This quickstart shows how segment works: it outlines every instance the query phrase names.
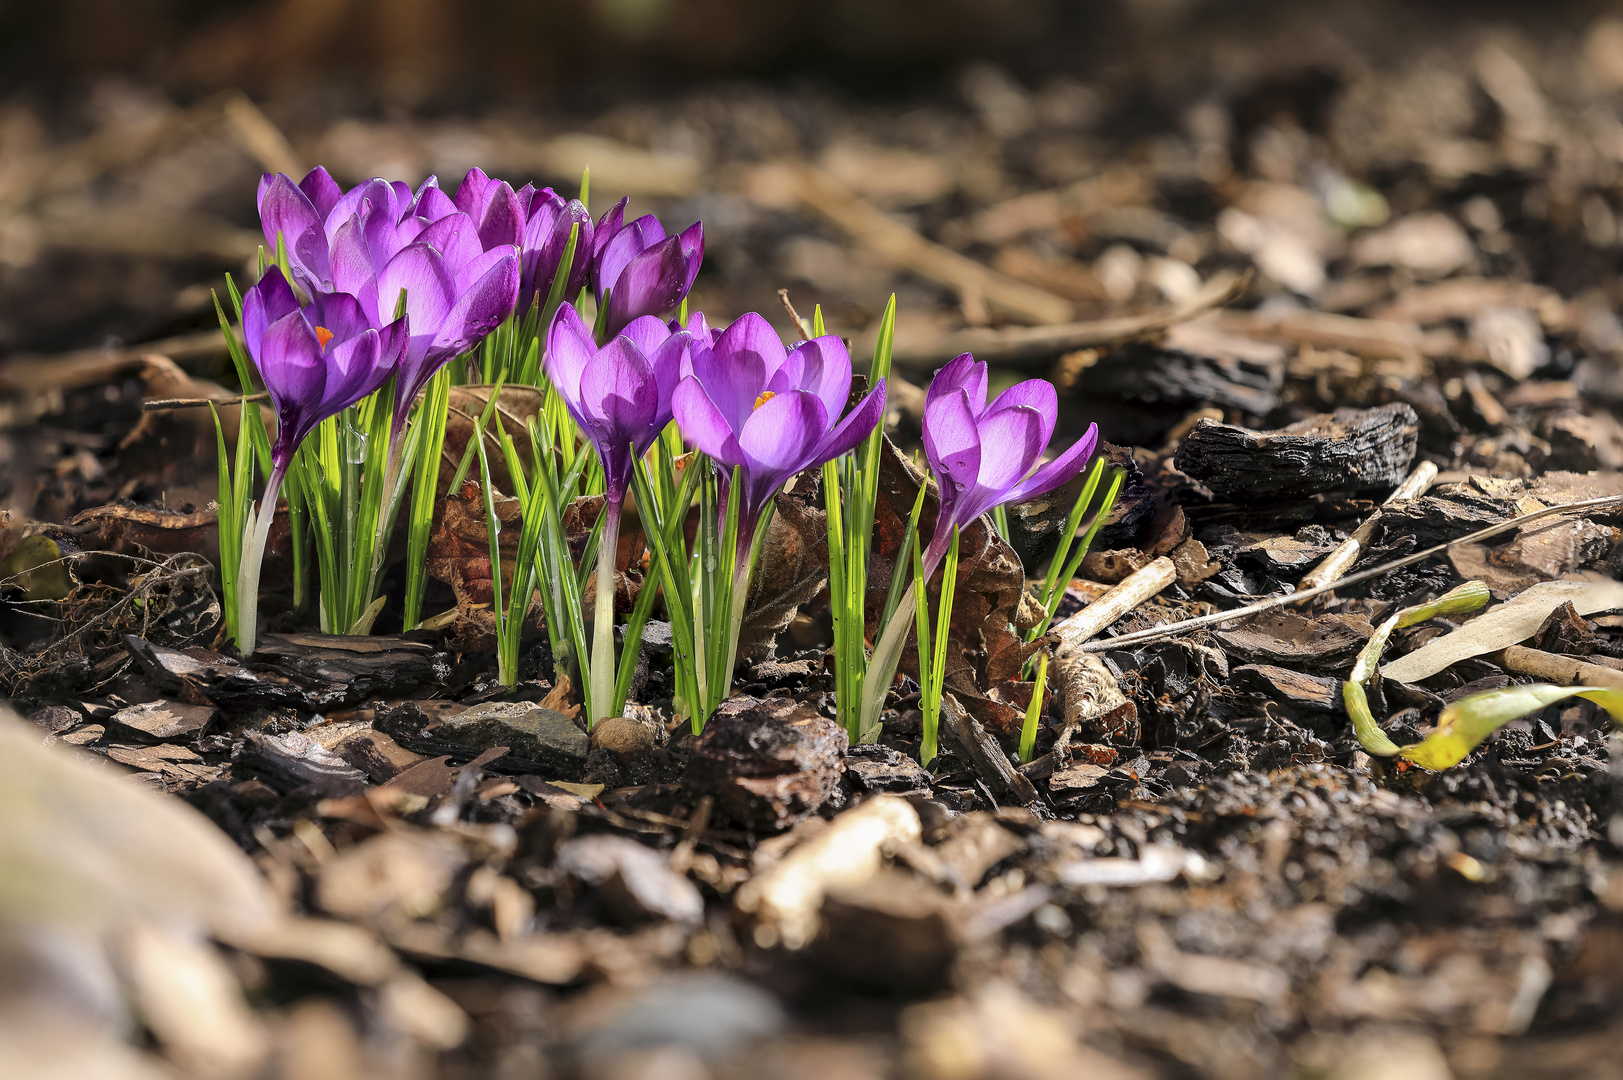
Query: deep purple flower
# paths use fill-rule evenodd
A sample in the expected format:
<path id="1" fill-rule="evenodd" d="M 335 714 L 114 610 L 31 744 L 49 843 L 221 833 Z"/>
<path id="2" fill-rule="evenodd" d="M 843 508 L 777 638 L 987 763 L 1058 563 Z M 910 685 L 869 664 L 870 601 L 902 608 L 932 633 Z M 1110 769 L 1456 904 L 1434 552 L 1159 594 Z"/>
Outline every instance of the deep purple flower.
<path id="1" fill-rule="evenodd" d="M 520 227 L 518 199 L 510 187 L 472 169 L 452 201 L 430 176 L 416 191 L 375 178 L 344 192 L 320 167 L 295 186 L 285 174 L 266 174 L 259 187 L 263 232 L 272 245 L 278 232 L 284 237 L 294 277 L 309 295 L 350 294 L 374 329 L 392 324 L 403 293 L 412 337 L 398 366 L 394 423 L 396 434 L 402 431 L 412 401 L 442 364 L 477 344 L 513 310 L 520 277 L 516 240 Z"/>
<path id="2" fill-rule="evenodd" d="M 1091 457 L 1097 442 L 1097 425 L 1092 425 L 1065 453 L 1034 471 L 1052 435 L 1058 410 L 1057 392 L 1048 381 L 1037 379 L 1020 382 L 987 404 L 988 367 L 965 352 L 937 372 L 928 389 L 923 422 L 923 440 L 927 458 L 940 487 L 941 511 L 924 562 L 928 574 L 949 547 L 952 526 L 963 526 L 1000 504 L 1031 499 L 1061 486 L 1077 474 Z"/>
<path id="3" fill-rule="evenodd" d="M 271 459 L 278 469 L 284 469 L 301 441 L 319 423 L 377 390 L 395 369 L 406 346 L 408 332 L 405 320 L 394 321 L 381 330 L 374 328 L 356 298 L 347 294 L 319 294 L 302 310 L 278 267 L 273 266 L 244 297 L 242 325 L 245 342 L 269 393 L 279 422 Z"/>
<path id="4" fill-rule="evenodd" d="M 788 350 L 764 318 L 754 312 L 741 317 L 716 338 L 712 348 L 695 347 L 691 358 L 692 373 L 681 380 L 672 399 L 674 415 L 685 436 L 707 455 L 728 467 L 743 467 L 740 513 L 740 551 L 765 506 L 789 477 L 802 470 L 822 464 L 854 448 L 881 420 L 885 398 L 883 380 L 841 420 L 852 380 L 851 360 L 841 340 L 831 335 L 800 343 Z"/>
<path id="5" fill-rule="evenodd" d="M 562 295 L 565 303 L 572 301 L 587 284 L 592 264 L 594 225 L 586 208 L 578 199 L 565 200 L 550 188 L 535 190 L 528 184 L 516 194 L 527 218 L 520 241 L 521 277 L 517 310 L 522 314 L 528 312 L 538 297 L 544 301 L 550 294 L 573 226 L 580 226 L 577 242 Z"/>
<path id="6" fill-rule="evenodd" d="M 594 290 L 600 305 L 608 295 L 606 331 L 611 336 L 633 319 L 645 315 L 665 317 L 674 311 L 691 289 L 703 259 L 704 244 L 702 222 L 697 222 L 678 236 L 668 238 L 661 223 L 652 214 L 624 223 L 624 211 L 629 199 L 624 198 L 599 219 L 592 238 Z"/>
<path id="7" fill-rule="evenodd" d="M 595 447 L 604 468 L 606 495 L 610 503 L 618 503 L 628 490 L 635 460 L 645 453 L 672 418 L 672 396 L 693 349 L 693 337 L 684 331 L 674 332 L 653 316 L 635 319 L 600 349 L 592 340 L 591 330 L 571 305 L 560 305 L 549 330 L 547 344 L 547 372 L 575 421 Z"/>

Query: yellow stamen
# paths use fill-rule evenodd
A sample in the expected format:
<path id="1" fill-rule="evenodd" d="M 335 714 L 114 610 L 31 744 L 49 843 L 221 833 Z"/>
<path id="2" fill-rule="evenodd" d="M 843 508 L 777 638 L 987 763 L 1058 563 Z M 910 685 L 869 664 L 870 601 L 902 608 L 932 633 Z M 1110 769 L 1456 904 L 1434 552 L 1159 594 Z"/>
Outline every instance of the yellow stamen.
<path id="1" fill-rule="evenodd" d="M 758 409 L 768 401 L 775 397 L 775 392 L 769 391 L 763 391 L 755 400 L 753 408 Z"/>
<path id="2" fill-rule="evenodd" d="M 332 331 L 317 325 L 314 329 L 321 347 L 323 351 L 335 335 Z"/>

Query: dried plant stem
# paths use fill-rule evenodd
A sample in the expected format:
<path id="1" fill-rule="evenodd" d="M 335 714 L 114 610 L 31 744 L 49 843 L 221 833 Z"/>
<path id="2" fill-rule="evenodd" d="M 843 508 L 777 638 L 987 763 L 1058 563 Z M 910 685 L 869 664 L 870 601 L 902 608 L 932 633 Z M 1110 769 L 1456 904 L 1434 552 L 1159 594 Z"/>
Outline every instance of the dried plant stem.
<path id="1" fill-rule="evenodd" d="M 220 405 L 229 405 L 243 402 L 252 403 L 270 400 L 268 391 L 245 396 L 231 395 L 220 399 L 200 398 L 156 399 L 144 401 L 142 405 L 143 412 L 167 411 L 172 410 L 207 407 L 211 404 Z"/>
<path id="2" fill-rule="evenodd" d="M 1623 670 L 1521 646 L 1509 646 L 1496 658 L 1507 671 L 1532 676 L 1553 684 L 1565 686 L 1579 685 L 1623 688 Z"/>
<path id="3" fill-rule="evenodd" d="M 1334 550 L 1313 570 L 1303 578 L 1299 586 L 1299 591 L 1328 585 L 1340 579 L 1354 565 L 1372 536 L 1383 508 L 1421 497 L 1435 480 L 1438 473 L 1436 465 L 1429 461 L 1422 461 L 1377 510 L 1357 528 L 1351 536 Z"/>
<path id="4" fill-rule="evenodd" d="M 1061 656 L 1079 647 L 1103 630 L 1176 581 L 1176 570 L 1172 559 L 1162 556 L 1132 574 L 1081 611 L 1052 627 L 1050 634 L 1060 639 L 1058 652 Z"/>
<path id="5" fill-rule="evenodd" d="M 1482 541 L 1541 519 L 1582 511 L 1623 508 L 1623 495 L 1615 495 L 1545 508 L 1428 548 L 1420 552 L 1347 576 L 1329 584 L 1269 599 L 1239 608 L 1220 612 L 1097 642 L 1089 642 L 1075 646 L 1089 652 L 1100 652 L 1177 636 L 1198 629 L 1227 623 L 1310 599 L 1336 588 L 1359 583 L 1440 555 L 1457 545 Z"/>

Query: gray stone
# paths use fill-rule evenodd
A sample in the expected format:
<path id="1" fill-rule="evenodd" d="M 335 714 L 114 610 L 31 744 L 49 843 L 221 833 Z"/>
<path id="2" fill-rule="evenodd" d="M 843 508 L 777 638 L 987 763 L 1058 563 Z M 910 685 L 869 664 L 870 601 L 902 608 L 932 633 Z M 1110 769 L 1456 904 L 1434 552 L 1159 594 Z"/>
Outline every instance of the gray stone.
<path id="1" fill-rule="evenodd" d="M 624 922 L 664 919 L 691 924 L 701 921 L 705 904 L 697 888 L 683 875 L 671 869 L 667 856 L 626 837 L 609 834 L 595 834 L 570 840 L 560 849 L 555 868 L 598 890 L 610 910 Z"/>
<path id="2" fill-rule="evenodd" d="M 508 746 L 514 756 L 575 773 L 583 768 L 591 748 L 588 735 L 563 713 L 529 702 L 487 702 L 444 718 L 432 733 L 435 738 L 467 746 L 481 748 Z"/>

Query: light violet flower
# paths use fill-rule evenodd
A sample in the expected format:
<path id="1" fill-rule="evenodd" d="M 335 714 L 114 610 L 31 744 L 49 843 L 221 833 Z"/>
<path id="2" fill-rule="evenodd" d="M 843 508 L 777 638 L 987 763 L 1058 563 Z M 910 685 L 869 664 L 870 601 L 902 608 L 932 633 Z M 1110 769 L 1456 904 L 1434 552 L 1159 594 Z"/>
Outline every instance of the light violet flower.
<path id="1" fill-rule="evenodd" d="M 702 451 L 729 469 L 741 466 L 740 550 L 745 552 L 763 508 L 791 475 L 845 454 L 871 433 L 882 417 L 885 397 L 883 379 L 842 419 L 853 378 L 849 353 L 838 337 L 824 336 L 786 349 L 765 318 L 751 312 L 741 317 L 715 338 L 713 348 L 694 348 L 690 373 L 681 380 L 672 399 L 673 413 L 684 435 Z"/>
<path id="2" fill-rule="evenodd" d="M 1091 424 L 1083 436 L 1057 458 L 1037 468 L 1054 429 L 1058 408 L 1057 392 L 1049 382 L 1039 379 L 1027 380 L 1007 389 L 988 405 L 988 367 L 965 352 L 943 367 L 934 377 L 927 392 L 923 423 L 923 439 L 926 455 L 939 486 L 941 510 L 924 561 L 927 575 L 947 552 L 953 526 L 964 526 L 998 505 L 1035 498 L 1065 484 L 1087 464 L 1097 444 L 1097 426 Z"/>

